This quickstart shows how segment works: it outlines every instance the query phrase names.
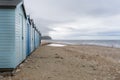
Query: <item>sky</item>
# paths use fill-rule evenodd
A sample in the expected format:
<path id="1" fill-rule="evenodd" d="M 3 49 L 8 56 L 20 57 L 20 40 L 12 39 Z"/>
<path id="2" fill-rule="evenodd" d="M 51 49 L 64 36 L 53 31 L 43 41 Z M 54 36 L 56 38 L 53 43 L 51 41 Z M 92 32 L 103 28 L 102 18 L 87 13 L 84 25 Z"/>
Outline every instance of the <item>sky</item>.
<path id="1" fill-rule="evenodd" d="M 35 23 L 38 29 L 41 31 L 42 35 L 48 35 L 52 37 L 54 39 L 99 39 L 110 40 L 119 39 L 120 41 L 120 0 L 24 0 L 25 5 L 27 13 L 35 20 Z"/>

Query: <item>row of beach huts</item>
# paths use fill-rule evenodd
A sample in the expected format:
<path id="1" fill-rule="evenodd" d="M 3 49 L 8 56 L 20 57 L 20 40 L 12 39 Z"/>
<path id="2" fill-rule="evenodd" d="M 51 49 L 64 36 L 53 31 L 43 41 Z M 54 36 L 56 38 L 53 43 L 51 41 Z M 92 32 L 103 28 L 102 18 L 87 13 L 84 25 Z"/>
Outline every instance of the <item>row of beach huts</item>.
<path id="1" fill-rule="evenodd" d="M 32 52 L 40 46 L 41 40 L 41 34 L 39 30 L 37 28 L 33 20 L 34 19 L 30 19 L 30 16 L 27 16 L 23 0 L 0 0 L 0 71 L 3 70 L 12 70 L 14 69 L 30 55 L 31 53 Z"/>

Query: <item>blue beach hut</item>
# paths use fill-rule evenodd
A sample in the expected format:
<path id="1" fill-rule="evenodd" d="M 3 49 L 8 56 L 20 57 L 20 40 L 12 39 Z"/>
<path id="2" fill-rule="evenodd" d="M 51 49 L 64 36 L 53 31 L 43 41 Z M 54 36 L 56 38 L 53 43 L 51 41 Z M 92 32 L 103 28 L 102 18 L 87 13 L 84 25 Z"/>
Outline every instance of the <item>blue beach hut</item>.
<path id="1" fill-rule="evenodd" d="M 23 2 L 22 0 L 0 0 L 0 69 L 13 69 L 17 67 L 26 57 L 26 38 L 27 34 L 26 33 L 26 22 L 27 16 L 26 18 L 26 13 Z"/>
<path id="2" fill-rule="evenodd" d="M 33 19 L 31 19 L 31 30 L 30 34 L 31 32 L 30 36 L 31 40 L 30 38 L 31 42 L 30 40 L 31 53 L 32 52 L 37 48 L 39 47 L 37 46 L 39 46 L 41 42 L 41 37 L 40 39 L 41 35 L 41 34 L 36 27 L 36 26 Z"/>
<path id="3" fill-rule="evenodd" d="M 34 22 L 32 18 L 31 21 L 31 52 L 35 51 L 34 50 L 34 42 L 35 44 L 34 39 L 35 39 L 34 36 L 35 31 L 34 26 Z"/>
<path id="4" fill-rule="evenodd" d="M 38 30 L 39 29 L 35 29 L 35 48 L 38 48 L 40 45 L 40 36 L 41 36 Z"/>
<path id="5" fill-rule="evenodd" d="M 35 30 L 35 48 L 39 47 L 37 45 L 37 43 L 38 45 L 37 40 L 39 36 L 36 34 L 38 33 L 36 27 Z"/>
<path id="6" fill-rule="evenodd" d="M 30 16 L 27 16 L 27 31 L 26 36 L 27 34 L 26 45 L 26 52 L 27 56 L 30 55 L 31 51 L 31 23 Z"/>

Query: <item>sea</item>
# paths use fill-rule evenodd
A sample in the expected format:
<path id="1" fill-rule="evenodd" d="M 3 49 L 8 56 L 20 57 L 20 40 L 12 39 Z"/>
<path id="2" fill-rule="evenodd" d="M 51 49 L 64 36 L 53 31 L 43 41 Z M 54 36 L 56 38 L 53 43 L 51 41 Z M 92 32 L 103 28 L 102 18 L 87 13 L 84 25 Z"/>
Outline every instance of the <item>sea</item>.
<path id="1" fill-rule="evenodd" d="M 120 40 L 50 40 L 50 42 L 62 43 L 66 44 L 77 45 L 93 45 L 102 46 L 111 47 L 120 48 Z"/>

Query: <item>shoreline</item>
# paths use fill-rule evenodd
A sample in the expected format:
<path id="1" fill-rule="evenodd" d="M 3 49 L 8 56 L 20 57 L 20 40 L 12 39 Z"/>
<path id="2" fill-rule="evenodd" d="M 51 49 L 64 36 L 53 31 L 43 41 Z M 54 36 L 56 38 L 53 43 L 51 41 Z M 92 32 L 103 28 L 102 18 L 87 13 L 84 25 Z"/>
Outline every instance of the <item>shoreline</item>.
<path id="1" fill-rule="evenodd" d="M 59 44 L 71 46 L 96 46 L 101 47 L 114 48 L 120 49 L 120 47 L 110 46 L 109 46 L 105 45 L 107 46 L 103 45 L 91 44 L 81 44 L 71 43 L 59 42 L 46 41 L 41 41 L 44 43 L 42 45 L 55 44 Z"/>

